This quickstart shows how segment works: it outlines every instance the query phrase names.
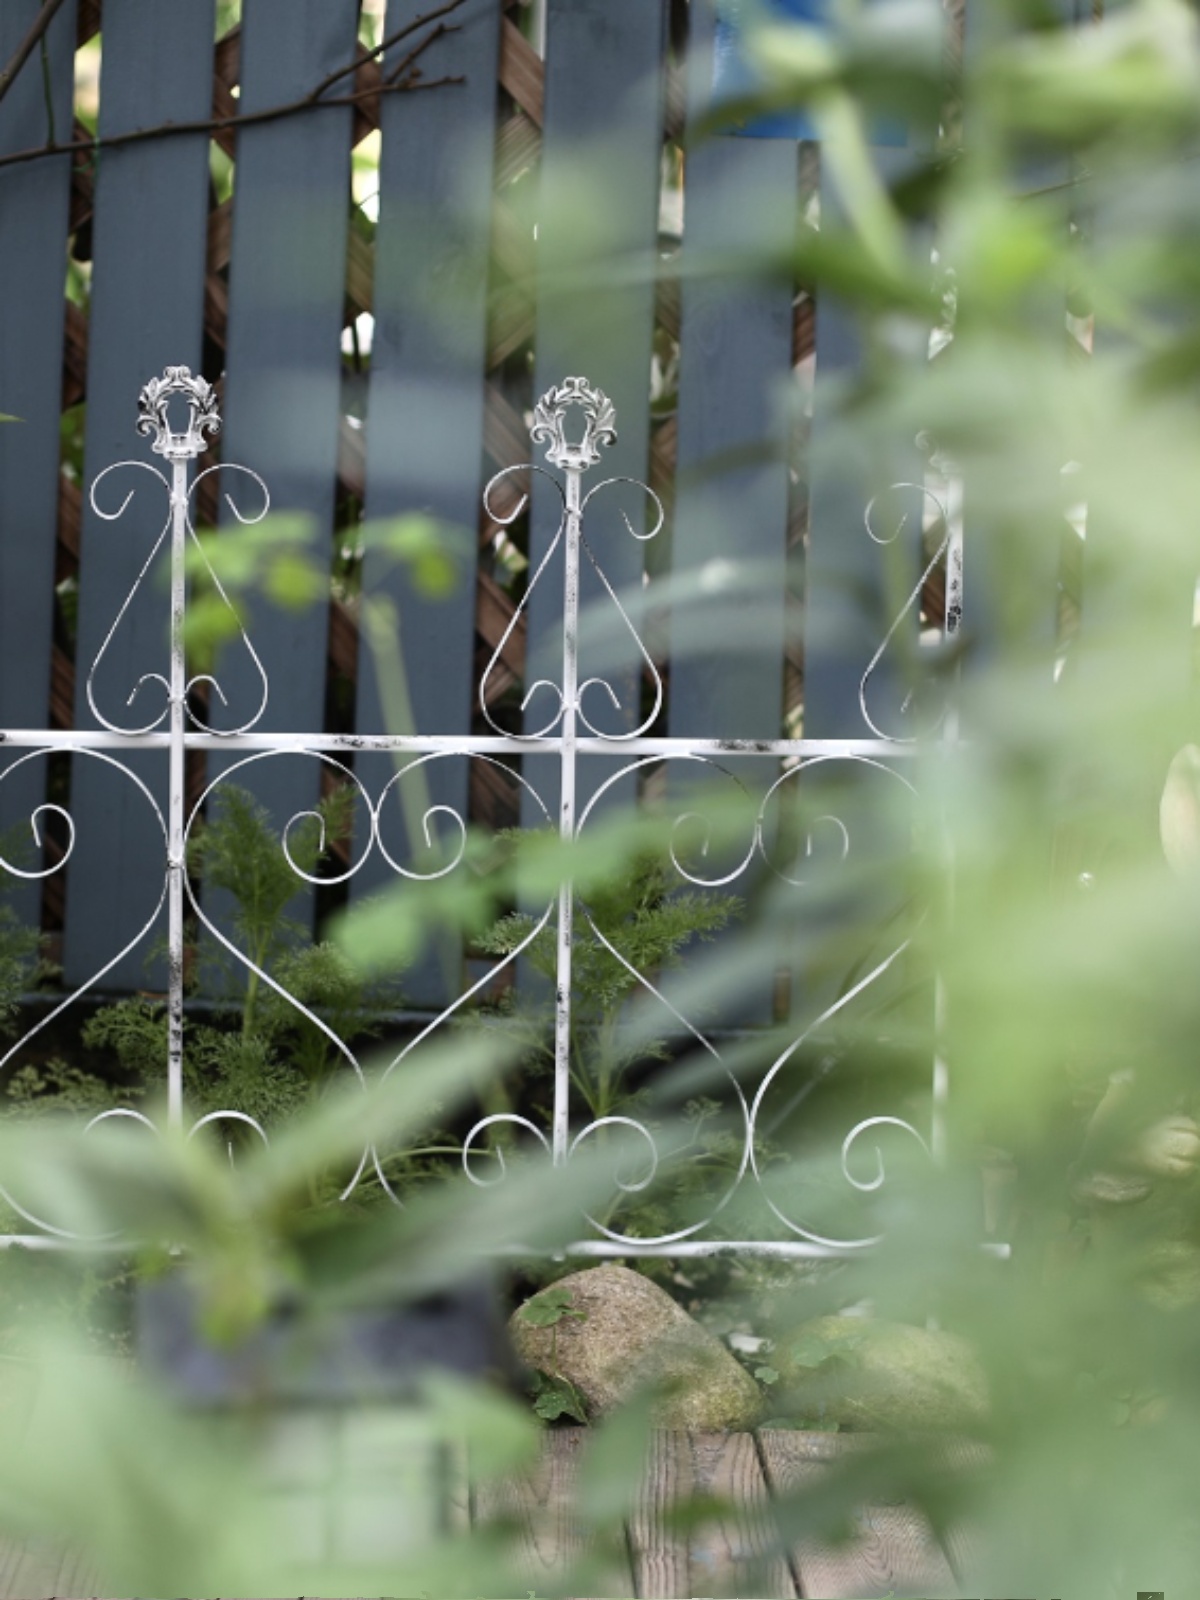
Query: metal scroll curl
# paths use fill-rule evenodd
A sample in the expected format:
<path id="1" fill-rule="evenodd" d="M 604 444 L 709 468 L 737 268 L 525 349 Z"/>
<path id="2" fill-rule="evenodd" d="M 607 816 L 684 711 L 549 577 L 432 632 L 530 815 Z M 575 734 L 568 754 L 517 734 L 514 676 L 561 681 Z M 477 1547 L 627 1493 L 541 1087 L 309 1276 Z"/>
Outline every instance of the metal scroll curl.
<path id="1" fill-rule="evenodd" d="M 234 463 L 217 463 L 196 474 L 189 489 L 185 517 L 188 535 L 216 591 L 232 617 L 241 643 L 254 667 L 259 687 L 259 701 L 251 715 L 231 729 L 214 729 L 194 711 L 193 692 L 202 684 L 208 684 L 224 706 L 228 706 L 228 699 L 217 677 L 207 673 L 193 675 L 186 684 L 189 722 L 200 731 L 228 736 L 246 734 L 260 722 L 268 707 L 269 687 L 267 673 L 248 635 L 238 612 L 213 568 L 194 525 L 191 509 L 199 484 L 210 476 L 224 472 L 239 474 L 254 484 L 262 496 L 261 508 L 249 514 L 244 512 L 231 492 L 227 491 L 222 495 L 232 515 L 240 526 L 252 526 L 262 521 L 270 509 L 270 495 L 265 481 L 250 468 Z"/>
<path id="2" fill-rule="evenodd" d="M 135 499 L 136 487 L 129 490 L 115 509 L 105 509 L 98 497 L 102 485 L 115 473 L 128 469 L 150 473 L 168 493 L 168 512 L 148 554 L 95 655 L 86 676 L 87 702 L 98 723 L 109 732 L 132 736 L 148 734 L 164 726 L 170 715 L 172 686 L 167 672 L 150 671 L 140 675 L 127 696 L 126 707 L 132 707 L 151 684 L 162 690 L 162 706 L 151 719 L 133 724 L 104 714 L 98 702 L 97 679 L 111 647 L 159 555 L 170 542 L 175 508 L 173 484 L 151 463 L 130 459 L 106 467 L 94 480 L 88 495 L 94 512 L 105 521 L 118 522 Z M 262 497 L 261 508 L 246 513 L 230 491 L 223 496 L 237 522 L 246 527 L 263 521 L 269 509 L 270 499 L 265 481 L 251 469 L 232 463 L 217 463 L 195 475 L 180 508 L 187 535 L 215 589 L 232 617 L 238 636 L 251 661 L 259 686 L 259 701 L 253 713 L 232 729 L 215 729 L 194 711 L 193 691 L 203 684 L 209 685 L 223 704 L 229 704 L 219 680 L 211 674 L 195 674 L 185 685 L 188 721 L 202 733 L 244 734 L 257 725 L 268 707 L 267 673 L 246 632 L 238 612 L 212 566 L 194 525 L 191 510 L 199 484 L 216 473 L 235 473 L 252 482 Z M 195 444 L 202 449 L 202 439 L 196 437 Z M 161 453 L 170 454 L 164 445 Z"/>
<path id="3" fill-rule="evenodd" d="M 878 988 L 911 948 L 915 929 L 902 937 L 886 937 L 890 919 L 883 919 L 883 949 L 876 948 L 851 976 L 842 992 L 775 1056 L 761 1078 L 751 1103 L 751 1170 L 762 1197 L 775 1219 L 791 1234 L 809 1244 L 838 1252 L 865 1249 L 879 1242 L 879 1235 L 833 1236 L 798 1219 L 779 1198 L 779 1187 L 769 1182 L 763 1151 L 768 1098 L 782 1087 L 784 1073 L 831 1024 L 843 1022 L 853 1007 Z M 784 770 L 764 798 L 759 818 L 759 845 L 763 858 L 779 882 L 791 888 L 808 889 L 818 881 L 774 859 L 766 842 L 765 818 L 769 807 L 788 786 L 797 786 L 816 771 L 873 774 L 897 788 L 903 798 L 915 798 L 916 788 L 903 771 L 867 756 L 814 756 Z M 839 1171 L 850 1189 L 865 1195 L 881 1189 L 889 1177 L 881 1148 L 874 1144 L 875 1171 L 864 1179 L 857 1171 L 854 1152 L 872 1130 L 891 1127 L 909 1137 L 931 1159 L 931 1148 L 924 1135 L 907 1119 L 887 1113 L 860 1118 L 845 1135 L 841 1144 Z M 858 829 L 839 815 L 823 813 L 806 818 L 804 828 L 836 828 L 839 840 L 838 861 L 850 862 Z M 840 1055 L 834 1050 L 819 1069 L 810 1067 L 811 1076 L 790 1101 L 797 1108 L 841 1062 Z M 797 852 L 806 859 L 811 850 L 811 832 L 807 833 L 808 847 Z M 877 813 L 871 839 L 880 833 Z M 919 926 L 922 912 L 913 912 Z"/>
<path id="4" fill-rule="evenodd" d="M 863 674 L 859 686 L 859 706 L 866 724 L 878 738 L 909 745 L 936 734 L 950 711 L 950 695 L 944 694 L 936 710 L 925 712 L 924 725 L 916 728 L 910 720 L 902 731 L 889 731 L 882 726 L 870 704 L 881 665 L 906 626 L 915 626 L 927 582 L 944 561 L 949 560 L 950 567 L 944 632 L 947 638 L 957 632 L 961 618 L 961 552 L 955 546 L 948 510 L 942 499 L 925 485 L 901 481 L 889 487 L 888 494 L 915 494 L 932 504 L 945 533 L 905 602 L 892 621 Z M 911 512 L 905 511 L 890 532 L 879 528 L 881 496 L 876 495 L 864 510 L 864 527 L 870 539 L 880 547 L 894 546 L 904 530 Z M 899 708 L 899 717 L 908 718 L 917 711 L 922 687 L 915 677 L 913 660 L 906 663 L 910 682 Z"/>
<path id="5" fill-rule="evenodd" d="M 5 1079 L 35 1038 L 47 1030 L 80 999 L 104 983 L 106 976 L 146 941 L 161 917 L 167 896 L 167 823 L 153 793 L 139 776 L 120 761 L 102 751 L 69 746 L 73 757 L 93 761 L 131 783 L 146 803 L 162 837 L 164 878 L 152 908 L 129 939 L 104 963 L 54 1005 L 0 1055 L 0 1079 Z M 2 858 L 3 869 L 25 880 L 41 880 L 63 871 L 74 855 L 78 836 L 76 824 L 67 807 L 50 804 L 37 807 L 30 817 L 30 828 L 36 850 L 43 850 L 42 818 L 52 815 L 58 817 L 66 827 L 66 842 L 59 857 L 49 865 L 35 870 Z M 0 1198 L 21 1218 L 44 1235 L 65 1241 L 98 1243 L 109 1235 L 101 1233 L 87 1235 L 63 1226 L 24 1201 L 6 1180 L 0 1180 Z M 102 1122 L 116 1118 L 131 1119 L 153 1129 L 153 1123 L 142 1112 L 117 1106 L 91 1119 L 84 1131 L 88 1133 Z M 35 748 L 7 765 L 0 774 L 0 787 L 20 769 L 55 752 Z"/>
<path id="6" fill-rule="evenodd" d="M 485 667 L 479 683 L 479 706 L 484 719 L 497 732 L 505 732 L 490 713 L 488 687 L 513 634 L 526 618 L 533 594 L 544 584 L 552 561 L 563 544 L 581 549 L 639 654 L 641 667 L 653 688 L 652 707 L 634 726 L 614 732 L 599 726 L 597 716 L 586 712 L 583 699 L 589 690 L 603 693 L 612 709 L 632 722 L 639 708 L 626 705 L 610 678 L 598 673 L 576 682 L 578 591 L 575 580 L 568 576 L 565 604 L 564 651 L 571 665 L 563 684 L 542 677 L 528 686 L 520 707 L 525 713 L 540 691 L 550 696 L 555 711 L 546 721 L 519 736 L 532 742 L 552 739 L 559 732 L 568 708 L 567 682 L 573 683 L 569 708 L 587 732 L 615 743 L 640 737 L 650 729 L 661 712 L 665 690 L 656 663 L 635 627 L 584 532 L 584 516 L 590 504 L 603 491 L 627 484 L 646 496 L 653 510 L 650 527 L 640 534 L 624 511 L 620 512 L 628 535 L 642 543 L 657 537 L 665 522 L 665 510 L 659 496 L 647 485 L 631 477 L 613 475 L 581 494 L 581 474 L 601 460 L 600 447 L 616 443 L 615 410 L 608 397 L 581 378 L 571 378 L 542 397 L 535 409 L 531 438 L 546 445 L 546 460 L 566 471 L 566 485 L 535 463 L 512 466 L 493 476 L 482 496 L 487 513 L 499 527 L 509 527 L 524 510 L 528 497 L 523 495 L 514 508 L 496 505 L 494 492 L 505 479 L 516 474 L 538 473 L 554 485 L 562 507 L 558 525 L 501 639 Z M 583 432 L 577 442 L 568 438 L 567 417 L 576 408 L 583 414 Z"/>

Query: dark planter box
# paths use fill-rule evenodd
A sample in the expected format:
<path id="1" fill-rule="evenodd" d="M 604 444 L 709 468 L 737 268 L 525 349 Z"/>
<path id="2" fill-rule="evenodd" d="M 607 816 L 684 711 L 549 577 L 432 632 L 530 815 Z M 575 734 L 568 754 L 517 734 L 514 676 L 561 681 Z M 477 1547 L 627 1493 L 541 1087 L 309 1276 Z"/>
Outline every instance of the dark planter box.
<path id="1" fill-rule="evenodd" d="M 477 1282 L 408 1304 L 350 1310 L 316 1317 L 281 1306 L 243 1343 L 230 1347 L 213 1346 L 199 1332 L 194 1291 L 184 1276 L 175 1275 L 147 1283 L 138 1290 L 136 1339 L 139 1364 L 182 1400 L 199 1405 L 292 1404 L 341 1404 L 413 1401 L 420 1376 L 432 1368 L 474 1377 L 494 1375 L 511 1382 L 515 1371 L 495 1288 L 490 1281 Z"/>

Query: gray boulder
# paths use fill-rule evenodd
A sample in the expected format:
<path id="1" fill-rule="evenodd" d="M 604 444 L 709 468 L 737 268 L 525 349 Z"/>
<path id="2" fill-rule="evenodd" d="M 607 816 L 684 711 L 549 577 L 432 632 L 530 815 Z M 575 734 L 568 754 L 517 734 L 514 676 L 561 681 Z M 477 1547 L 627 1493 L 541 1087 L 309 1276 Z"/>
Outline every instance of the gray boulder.
<path id="1" fill-rule="evenodd" d="M 961 1433 L 981 1426 L 989 1415 L 986 1377 L 973 1350 L 963 1339 L 949 1333 L 855 1316 L 823 1316 L 802 1325 L 790 1340 L 780 1340 L 771 1359 L 780 1379 L 772 1392 L 773 1413 L 854 1430 Z"/>
<path id="2" fill-rule="evenodd" d="M 740 1431 L 751 1429 L 761 1417 L 762 1403 L 759 1387 L 727 1349 L 652 1281 L 621 1265 L 605 1265 L 571 1274 L 530 1299 L 514 1313 L 509 1326 L 516 1352 L 528 1366 L 571 1383 L 585 1402 L 590 1419 L 603 1417 L 649 1385 L 660 1392 L 655 1405 L 655 1422 L 663 1428 Z M 561 1304 L 570 1308 L 547 1324 Z"/>

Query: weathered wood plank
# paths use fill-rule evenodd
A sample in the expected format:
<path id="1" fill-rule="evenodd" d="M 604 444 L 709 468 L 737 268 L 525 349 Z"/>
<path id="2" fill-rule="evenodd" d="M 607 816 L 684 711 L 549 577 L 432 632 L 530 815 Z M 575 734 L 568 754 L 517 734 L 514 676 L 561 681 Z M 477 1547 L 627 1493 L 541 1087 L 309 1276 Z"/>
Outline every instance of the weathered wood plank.
<path id="1" fill-rule="evenodd" d="M 652 266 L 657 235 L 667 11 L 661 0 L 549 0 L 537 269 L 536 391 L 538 396 L 576 373 L 606 394 L 616 407 L 618 440 L 588 477 L 587 488 L 609 477 L 647 478 L 649 467 L 649 378 L 653 349 L 654 290 Z M 604 626 L 604 642 L 581 654 L 580 681 L 603 677 L 621 702 L 614 707 L 598 684 L 584 692 L 581 709 L 598 732 L 620 734 L 640 723 L 641 654 L 619 620 L 586 554 L 581 559 L 580 602 L 587 641 L 589 609 Z M 641 493 L 615 488 L 597 497 L 589 512 L 584 536 L 617 595 L 641 588 L 644 547 L 622 524 L 621 508 L 639 534 L 652 525 Z M 563 571 L 556 561 L 530 595 L 526 683 L 561 680 Z M 558 528 L 562 503 L 549 482 L 536 475 L 531 504 L 530 557 L 536 571 Z M 546 760 L 527 762 L 526 774 L 552 810 L 557 802 L 557 768 Z M 578 777 L 579 807 L 613 770 L 613 762 L 589 761 Z M 538 692 L 528 710 L 527 727 L 543 726 L 554 709 L 551 694 Z"/>
<path id="2" fill-rule="evenodd" d="M 529 1473 L 511 1476 L 476 1490 L 475 1520 L 478 1525 L 500 1520 L 513 1526 L 518 1543 L 517 1562 L 533 1593 L 556 1593 L 568 1570 L 593 1553 L 577 1511 L 576 1484 L 581 1454 L 586 1447 L 587 1429 L 552 1429 L 545 1434 L 540 1460 Z M 646 1592 L 635 1587 L 629 1564 L 618 1561 L 589 1591 L 597 1596 L 626 1596 Z"/>
<path id="3" fill-rule="evenodd" d="M 806 1536 L 793 1542 L 792 1563 L 801 1594 L 826 1600 L 894 1594 L 929 1596 L 957 1594 L 959 1581 L 924 1516 L 915 1507 L 900 1504 L 865 1507 L 857 1514 L 854 1538 L 841 1545 Z M 816 1486 L 853 1443 L 833 1435 L 766 1429 L 757 1435 L 771 1494 L 790 1497 Z"/>
<path id="4" fill-rule="evenodd" d="M 70 158 L 59 157 L 0 173 L 0 411 L 21 420 L 0 427 L 0 726 L 45 727 L 49 710 L 55 549 L 53 536 L 58 498 L 60 379 L 64 333 L 63 275 L 68 223 Z M 49 105 L 39 55 L 28 60 L 0 105 L 0 152 L 27 148 L 70 128 L 75 16 L 70 2 L 53 18 L 45 42 Z M 0 786 L 0 831 L 21 826 L 28 841 L 29 818 L 45 797 L 46 767 L 41 761 L 29 763 Z M 39 10 L 38 0 L 16 0 L 0 9 L 0 60 L 9 60 Z M 20 884 L 13 889 L 11 903 L 25 922 L 38 921 L 40 884 Z"/>
<path id="5" fill-rule="evenodd" d="M 208 140 L 198 134 L 104 151 L 96 178 L 85 463 L 85 481 L 122 459 L 153 460 L 149 447 L 134 431 L 138 390 L 169 363 L 200 367 L 208 190 Z M 82 984 L 118 953 L 154 909 L 163 881 L 162 839 L 152 813 L 133 785 L 96 760 L 74 759 L 70 807 L 79 831 L 70 869 L 63 961 L 68 985 Z M 167 121 L 204 118 L 211 104 L 215 0 L 181 0 L 169 7 L 146 7 L 137 0 L 105 0 L 99 132 L 105 136 Z M 86 676 L 164 524 L 166 496 L 143 472 L 108 483 L 104 503 L 111 511 L 130 487 L 137 490 L 120 523 L 103 522 L 86 503 L 81 533 L 76 684 L 76 725 L 96 726 L 86 695 Z M 162 703 L 161 686 L 149 682 L 128 707 L 127 698 L 143 673 L 163 673 L 167 666 L 168 608 L 151 572 L 113 638 L 96 679 L 97 700 L 106 717 L 126 725 L 150 722 Z M 129 989 L 145 986 L 144 947 L 138 947 L 110 971 L 105 983 Z M 130 757 L 128 762 L 165 802 L 165 762 Z"/>
<path id="6" fill-rule="evenodd" d="M 688 151 L 685 182 L 676 486 L 670 569 L 671 611 L 669 734 L 681 736 L 777 739 L 782 733 L 789 496 L 787 390 L 790 383 L 794 292 L 790 271 L 765 266 L 789 258 L 800 206 L 798 160 L 795 142 L 721 136 L 702 140 Z M 689 73 L 689 116 L 693 122 L 711 109 L 713 6 L 693 5 Z M 772 975 L 738 984 L 737 1007 L 723 1006 L 721 1022 L 762 1020 L 771 1014 Z M 778 773 L 774 763 L 738 762 L 738 780 L 763 789 Z M 669 778 L 681 795 L 696 781 L 696 769 L 679 764 Z M 733 886 L 745 894 L 746 877 Z"/>
<path id="7" fill-rule="evenodd" d="M 371 522 L 421 510 L 463 531 L 457 582 L 450 595 L 433 598 L 387 550 L 369 543 L 362 576 L 365 596 L 392 603 L 400 623 L 399 647 L 415 729 L 429 734 L 467 734 L 474 704 L 475 537 L 481 491 L 484 435 L 486 300 L 495 89 L 501 18 L 500 0 L 472 0 L 455 15 L 456 31 L 437 43 L 422 65 L 430 75 L 462 74 L 464 84 L 422 95 L 389 97 L 383 106 L 380 209 L 376 248 L 375 313 L 367 433 L 366 515 Z M 458 942 L 445 941 L 404 977 L 405 993 L 420 1004 L 442 1004 L 458 990 Z M 360 645 L 356 726 L 372 733 L 387 725 L 387 699 L 368 637 Z M 469 763 L 455 757 L 423 765 L 429 801 L 466 817 Z M 411 860 L 424 841 L 407 839 L 398 797 L 384 809 L 384 839 L 396 860 Z M 356 772 L 376 795 L 395 770 L 387 758 L 360 756 Z M 392 876 L 377 854 L 354 879 L 355 898 L 377 891 Z M 393 32 L 429 8 L 423 0 L 392 0 L 386 26 Z"/>
<path id="8" fill-rule="evenodd" d="M 102 1595 L 105 1589 L 99 1574 L 91 1562 L 68 1547 L 55 1544 L 5 1539 L 0 1539 L 0 1600 L 53 1600 L 57 1597 Z"/>
<path id="9" fill-rule="evenodd" d="M 660 1432 L 653 1436 L 645 1478 L 630 1527 L 630 1541 L 638 1596 L 650 1597 L 746 1595 L 792 1597 L 796 1592 L 787 1563 L 772 1548 L 767 1490 L 752 1434 Z M 692 1498 L 714 1503 L 712 1516 L 673 1527 L 672 1518 Z"/>
<path id="10" fill-rule="evenodd" d="M 308 524 L 302 549 L 326 570 L 331 560 L 341 399 L 341 348 L 353 117 L 349 108 L 317 110 L 238 132 L 230 267 L 222 460 L 252 466 L 268 483 L 274 512 L 300 516 Z M 241 105 L 246 112 L 300 97 L 355 56 L 358 18 L 357 0 L 249 0 L 240 33 Z M 269 704 L 263 726 L 281 730 L 320 730 L 325 714 L 328 604 L 321 599 L 298 614 L 256 596 L 251 634 L 269 681 Z M 321 771 L 315 761 L 270 761 L 237 776 L 271 812 L 279 827 L 317 802 Z M 230 729 L 246 723 L 260 702 L 258 670 L 237 642 L 218 661 L 217 672 L 227 703 L 213 708 L 215 725 Z M 223 537 L 238 538 L 239 526 L 230 514 L 223 523 Z M 297 896 L 297 913 L 311 915 L 311 895 Z M 249 511 L 254 491 L 242 489 Z"/>
<path id="11" fill-rule="evenodd" d="M 763 274 L 763 262 L 786 257 L 795 236 L 799 188 L 796 143 L 722 136 L 707 140 L 689 152 L 686 177 L 676 499 L 671 572 L 688 596 L 672 612 L 670 733 L 677 736 L 778 738 L 781 732 L 788 509 L 787 426 L 782 403 L 791 372 L 793 285 L 787 273 Z M 711 5 L 694 6 L 689 102 L 693 120 L 708 110 L 711 80 Z M 731 255 L 741 270 L 728 271 Z"/>

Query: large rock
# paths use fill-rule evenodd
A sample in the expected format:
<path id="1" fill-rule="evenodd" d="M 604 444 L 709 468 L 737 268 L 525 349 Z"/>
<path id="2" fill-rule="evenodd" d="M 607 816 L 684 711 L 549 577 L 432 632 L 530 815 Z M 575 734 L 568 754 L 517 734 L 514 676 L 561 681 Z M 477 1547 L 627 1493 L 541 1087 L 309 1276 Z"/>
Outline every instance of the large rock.
<path id="1" fill-rule="evenodd" d="M 757 1383 L 722 1345 L 652 1281 L 623 1266 L 606 1265 L 569 1275 L 538 1294 L 515 1312 L 509 1324 L 515 1348 L 526 1364 L 549 1375 L 565 1378 L 580 1392 L 591 1418 L 603 1417 L 648 1385 L 660 1389 L 654 1416 L 659 1427 L 698 1430 L 748 1430 L 758 1422 L 763 1404 Z M 548 1327 L 533 1320 L 568 1294 L 570 1311 Z"/>
<path id="2" fill-rule="evenodd" d="M 771 1410 L 803 1420 L 855 1429 L 914 1432 L 969 1431 L 985 1422 L 988 1412 L 987 1380 L 970 1345 L 953 1334 L 855 1316 L 827 1316 L 804 1323 L 790 1340 L 780 1340 L 771 1359 L 780 1376 L 772 1395 Z"/>

